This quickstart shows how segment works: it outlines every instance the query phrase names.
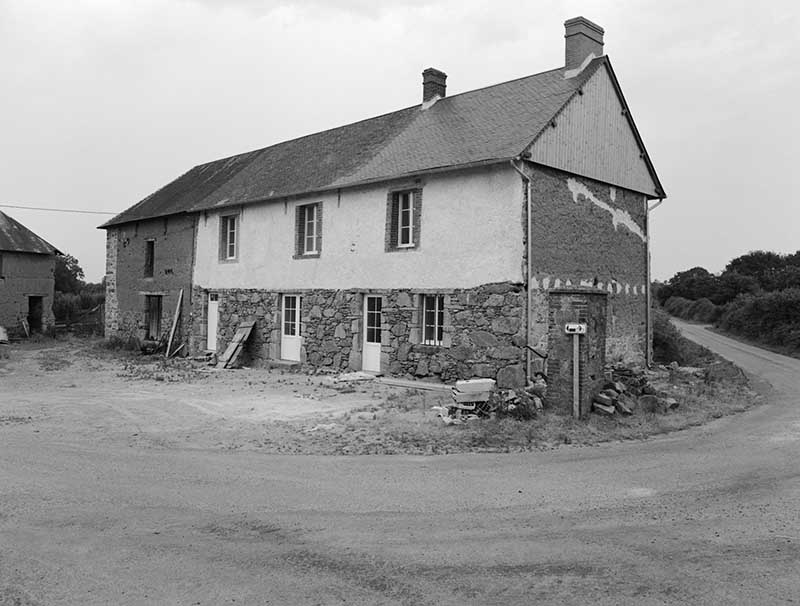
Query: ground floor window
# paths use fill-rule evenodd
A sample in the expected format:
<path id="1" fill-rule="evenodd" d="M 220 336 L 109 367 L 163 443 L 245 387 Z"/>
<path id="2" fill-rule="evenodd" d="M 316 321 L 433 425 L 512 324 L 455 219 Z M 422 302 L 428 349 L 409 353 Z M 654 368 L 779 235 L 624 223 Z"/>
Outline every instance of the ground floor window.
<path id="1" fill-rule="evenodd" d="M 444 310 L 444 296 L 440 295 L 423 295 L 423 343 L 429 345 L 441 345 L 443 338 Z"/>
<path id="2" fill-rule="evenodd" d="M 162 299 L 162 295 L 145 295 L 145 328 L 146 332 L 145 337 L 148 340 L 159 340 L 161 331 Z"/>

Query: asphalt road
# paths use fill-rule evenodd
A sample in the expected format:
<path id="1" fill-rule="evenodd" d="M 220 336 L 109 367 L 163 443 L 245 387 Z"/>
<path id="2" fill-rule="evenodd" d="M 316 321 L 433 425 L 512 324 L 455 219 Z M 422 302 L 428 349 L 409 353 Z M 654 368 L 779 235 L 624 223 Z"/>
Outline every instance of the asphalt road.
<path id="1" fill-rule="evenodd" d="M 321 457 L 273 456 L 206 449 L 145 449 L 124 440 L 87 440 L 86 433 L 65 431 L 55 439 L 24 423 L 0 425 L 0 605 L 63 604 L 371 604 L 610 604 L 789 604 L 800 599 L 800 362 L 740 344 L 693 326 L 681 326 L 687 333 L 773 385 L 768 402 L 750 411 L 694 429 L 647 441 L 511 455 Z"/>

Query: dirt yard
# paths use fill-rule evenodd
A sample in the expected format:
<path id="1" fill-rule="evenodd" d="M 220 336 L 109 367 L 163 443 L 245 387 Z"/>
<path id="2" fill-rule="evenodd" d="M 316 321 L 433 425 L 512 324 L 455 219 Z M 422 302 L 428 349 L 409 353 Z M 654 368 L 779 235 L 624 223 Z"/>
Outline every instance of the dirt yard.
<path id="1" fill-rule="evenodd" d="M 133 444 L 158 448 L 240 449 L 263 448 L 273 452 L 297 452 L 300 445 L 283 434 L 308 434 L 308 439 L 301 441 L 308 447 L 314 444 L 316 434 L 330 433 L 330 419 L 350 414 L 373 419 L 379 404 L 395 397 L 397 389 L 374 383 L 335 383 L 333 377 L 298 374 L 279 369 L 252 369 L 218 370 L 202 363 L 131 354 L 102 348 L 100 341 L 70 339 L 63 341 L 44 341 L 6 346 L 6 357 L 0 360 L 0 384 L 2 388 L 0 424 L 27 423 L 37 432 L 46 432 L 56 438 L 63 433 L 83 433 L 97 440 L 118 441 L 121 437 Z M 412 399 L 427 408 L 441 398 L 441 394 L 421 392 Z"/>
<path id="2" fill-rule="evenodd" d="M 325 377 L 260 370 L 215 371 L 97 348 L 93 343 L 66 341 L 8 346 L 0 368 L 0 606 L 119 605 L 320 604 L 446 606 L 498 604 L 598 604 L 602 606 L 676 604 L 796 604 L 798 547 L 798 363 L 766 352 L 742 353 L 740 344 L 723 350 L 775 385 L 770 401 L 745 413 L 706 423 L 707 419 L 731 412 L 717 386 L 685 381 L 684 371 L 659 373 L 675 394 L 694 390 L 677 411 L 664 415 L 636 414 L 623 420 L 593 416 L 575 428 L 565 416 L 548 413 L 530 423 L 496 419 L 446 427 L 429 408 L 440 395 L 373 384 L 333 384 Z M 315 456 L 272 454 L 276 451 L 330 453 L 375 451 L 524 450 L 529 452 L 435 456 Z M 608 442 L 589 448 L 547 447 L 566 437 L 574 444 L 609 440 L 626 432 L 664 431 L 689 423 L 704 426 L 645 441 Z"/>
<path id="3" fill-rule="evenodd" d="M 302 454 L 438 454 L 465 452 L 502 452 L 552 448 L 568 444 L 593 444 L 614 439 L 638 439 L 695 425 L 747 408 L 753 402 L 752 391 L 705 385 L 682 373 L 661 373 L 661 389 L 681 400 L 680 408 L 665 415 L 641 412 L 626 418 L 605 418 L 592 415 L 588 421 L 574 422 L 570 417 L 547 411 L 531 422 L 511 418 L 483 419 L 455 426 L 443 424 L 435 407 L 450 401 L 447 392 L 391 386 L 377 381 L 342 381 L 334 375 L 308 374 L 277 368 L 219 370 L 197 361 L 148 356 L 104 348 L 102 341 L 71 339 L 3 346 L 6 358 L 0 360 L 0 424 L 22 423 L 55 439 L 63 435 L 81 435 L 91 439 L 147 448 L 182 449 L 251 450 L 273 453 Z"/>

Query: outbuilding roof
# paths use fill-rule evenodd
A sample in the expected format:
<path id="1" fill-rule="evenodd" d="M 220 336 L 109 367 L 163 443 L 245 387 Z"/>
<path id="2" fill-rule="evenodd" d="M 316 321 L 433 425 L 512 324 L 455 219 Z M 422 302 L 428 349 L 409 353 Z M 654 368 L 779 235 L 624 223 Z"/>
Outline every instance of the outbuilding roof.
<path id="1" fill-rule="evenodd" d="M 519 156 L 608 58 L 600 57 L 592 61 L 578 76 L 566 79 L 562 68 L 443 98 L 428 107 L 420 105 L 194 167 L 183 175 L 101 226 L 108 227 L 128 222 L 178 213 L 233 206 L 422 174 L 437 170 L 506 161 Z"/>
<path id="2" fill-rule="evenodd" d="M 23 225 L 0 210 L 0 251 L 32 253 L 41 254 L 61 254 L 57 249 Z"/>

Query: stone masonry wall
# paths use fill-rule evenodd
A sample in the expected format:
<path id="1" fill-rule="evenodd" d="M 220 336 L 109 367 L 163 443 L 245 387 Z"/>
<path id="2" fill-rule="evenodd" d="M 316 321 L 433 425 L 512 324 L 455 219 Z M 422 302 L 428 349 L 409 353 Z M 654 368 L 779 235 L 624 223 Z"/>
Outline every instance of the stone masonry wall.
<path id="1" fill-rule="evenodd" d="M 519 284 L 497 283 L 474 288 L 429 292 L 406 290 L 361 291 L 341 290 L 293 291 L 301 297 L 301 333 L 303 337 L 301 361 L 307 364 L 337 371 L 361 369 L 363 299 L 365 294 L 382 296 L 383 300 L 381 369 L 384 373 L 395 376 L 436 377 L 447 382 L 460 378 L 481 377 L 496 378 L 500 387 L 522 387 L 525 379 L 524 291 Z M 255 320 L 256 327 L 244 351 L 251 363 L 257 364 L 280 358 L 280 293 L 250 289 L 212 290 L 217 294 L 219 302 L 218 352 L 224 351 L 240 322 Z M 441 294 L 444 298 L 443 340 L 440 346 L 422 344 L 422 297 L 426 294 Z M 208 291 L 196 287 L 193 294 L 191 350 L 202 350 L 206 341 Z"/>
<path id="2" fill-rule="evenodd" d="M 194 251 L 194 217 L 180 216 L 170 216 L 108 228 L 106 251 L 106 338 L 144 338 L 146 330 L 145 311 L 145 296 L 149 294 L 162 296 L 161 319 L 161 335 L 170 332 L 180 292 L 184 290 L 180 322 L 176 334 L 176 343 L 181 343 L 189 332 L 191 303 L 191 280 Z M 152 277 L 145 271 L 146 241 L 153 241 L 154 255 Z"/>
<path id="3" fill-rule="evenodd" d="M 581 287 L 596 288 L 607 292 L 608 319 L 606 345 L 606 354 L 609 359 L 643 363 L 646 354 L 647 320 L 647 233 L 645 200 L 642 194 L 618 188 L 587 178 L 579 177 L 539 165 L 529 164 L 528 171 L 532 174 L 531 187 L 532 221 L 531 239 L 532 245 L 531 273 L 532 309 L 531 345 L 546 352 L 548 346 L 548 302 L 550 289 Z"/>

